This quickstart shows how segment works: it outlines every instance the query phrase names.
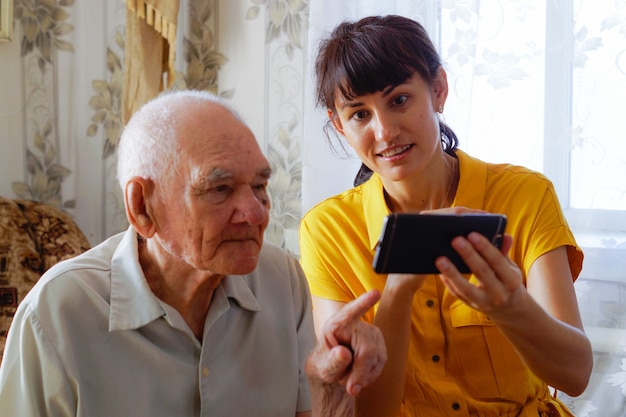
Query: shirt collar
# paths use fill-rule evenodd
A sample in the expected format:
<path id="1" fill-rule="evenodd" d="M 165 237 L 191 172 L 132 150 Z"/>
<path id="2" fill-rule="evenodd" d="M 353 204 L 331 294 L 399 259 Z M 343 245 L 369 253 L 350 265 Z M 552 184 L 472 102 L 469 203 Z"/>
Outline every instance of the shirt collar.
<path id="1" fill-rule="evenodd" d="M 138 259 L 138 251 L 137 232 L 130 226 L 122 238 L 112 257 L 111 266 L 111 294 L 109 320 L 109 331 L 136 329 L 146 325 L 162 316 L 167 315 L 165 310 L 161 305 L 161 301 L 151 292 Z M 247 281 L 247 275 L 240 276 L 236 275 L 223 278 L 215 292 L 211 304 L 211 308 L 216 304 L 228 305 L 228 299 L 234 299 L 240 307 L 252 311 L 260 311 L 260 306 Z M 216 302 L 218 297 L 222 299 L 220 303 Z"/>
<path id="2" fill-rule="evenodd" d="M 459 183 L 454 201 L 452 206 L 460 206 L 477 209 L 483 209 L 485 202 L 487 184 L 488 166 L 485 162 L 470 156 L 466 153 L 457 149 L 456 153 L 459 163 L 459 170 L 460 174 Z"/>
<path id="3" fill-rule="evenodd" d="M 390 212 L 385 200 L 384 191 L 381 179 L 377 173 L 373 173 L 371 178 L 362 185 L 363 207 L 369 239 L 370 247 L 373 251 L 378 242 L 383 225 L 384 219 Z"/>
<path id="4" fill-rule="evenodd" d="M 487 178 L 487 164 L 470 156 L 457 148 L 455 152 L 459 162 L 460 177 L 456 195 L 452 206 L 462 206 L 480 209 L 484 206 Z M 362 185 L 363 209 L 365 213 L 366 225 L 368 232 L 370 247 L 373 251 L 377 244 L 383 227 L 384 219 L 390 212 L 385 200 L 383 184 L 378 174 L 373 172 L 372 177 Z"/>

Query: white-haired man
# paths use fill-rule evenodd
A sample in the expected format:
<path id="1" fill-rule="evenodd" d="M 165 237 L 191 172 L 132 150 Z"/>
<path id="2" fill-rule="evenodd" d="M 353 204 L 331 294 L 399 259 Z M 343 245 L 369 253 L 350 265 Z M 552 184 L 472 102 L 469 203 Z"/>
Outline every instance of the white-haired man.
<path id="1" fill-rule="evenodd" d="M 267 416 L 354 415 L 351 399 L 380 373 L 387 355 L 380 331 L 359 319 L 379 298 L 378 292 L 368 293 L 329 321 L 317 344 L 314 335 L 309 288 L 297 261 L 263 239 L 270 208 L 267 190 L 271 169 L 250 129 L 225 102 L 211 94 L 194 90 L 165 93 L 140 108 L 124 129 L 118 148 L 118 176 L 123 192 L 129 228 L 82 255 L 51 268 L 20 305 L 9 332 L 7 345 L 0 371 L 0 409 L 3 415 L 62 416 Z"/>

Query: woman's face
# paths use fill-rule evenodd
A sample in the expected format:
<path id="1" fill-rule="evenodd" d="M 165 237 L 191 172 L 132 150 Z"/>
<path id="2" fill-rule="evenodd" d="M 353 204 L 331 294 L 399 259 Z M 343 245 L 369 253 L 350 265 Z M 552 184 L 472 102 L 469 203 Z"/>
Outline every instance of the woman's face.
<path id="1" fill-rule="evenodd" d="M 437 110 L 444 105 L 447 94 L 447 82 L 445 72 L 441 69 L 431 86 L 416 73 L 403 84 L 392 86 L 375 93 L 356 97 L 349 100 L 339 94 L 335 102 L 336 116 L 329 112 L 336 129 L 345 137 L 362 161 L 385 180 L 400 181 L 421 173 L 429 166 L 434 155 L 441 151 L 440 131 Z"/>

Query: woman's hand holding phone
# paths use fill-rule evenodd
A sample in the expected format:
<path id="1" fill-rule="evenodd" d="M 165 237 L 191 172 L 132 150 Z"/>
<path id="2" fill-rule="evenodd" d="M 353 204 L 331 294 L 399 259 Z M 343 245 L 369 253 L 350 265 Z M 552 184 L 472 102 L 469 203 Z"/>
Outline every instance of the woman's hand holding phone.
<path id="1" fill-rule="evenodd" d="M 378 273 L 423 274 L 435 274 L 440 272 L 435 265 L 436 258 L 444 256 L 450 260 L 461 273 L 471 273 L 470 269 L 451 245 L 452 240 L 459 236 L 467 237 L 471 232 L 477 232 L 488 238 L 492 245 L 500 247 L 506 225 L 506 219 L 505 215 L 462 210 L 454 207 L 450 212 L 410 213 L 392 213 L 386 217 L 374 255 L 373 268 Z"/>
<path id="2" fill-rule="evenodd" d="M 512 243 L 511 236 L 505 235 L 500 249 L 496 248 L 483 236 L 477 233 L 471 233 L 467 238 L 461 237 L 455 238 L 452 243 L 453 248 L 459 253 L 480 284 L 476 285 L 467 280 L 449 260 L 442 258 L 437 259 L 436 264 L 441 273 L 439 277 L 453 295 L 472 307 L 492 317 L 500 311 L 507 312 L 510 306 L 521 293 L 525 292 L 521 271 L 507 255 Z"/>

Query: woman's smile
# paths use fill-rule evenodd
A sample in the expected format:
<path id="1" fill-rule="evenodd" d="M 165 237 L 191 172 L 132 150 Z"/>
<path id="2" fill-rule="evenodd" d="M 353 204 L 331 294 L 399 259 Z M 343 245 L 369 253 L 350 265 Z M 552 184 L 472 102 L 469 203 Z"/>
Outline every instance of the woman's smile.
<path id="1" fill-rule="evenodd" d="M 395 147 L 388 148 L 381 152 L 376 155 L 380 156 L 384 158 L 390 159 L 394 157 L 400 157 L 407 153 L 409 149 L 411 149 L 414 145 L 412 144 L 408 144 L 410 145 L 393 146 Z M 398 158 L 393 158 L 396 159 Z"/>

